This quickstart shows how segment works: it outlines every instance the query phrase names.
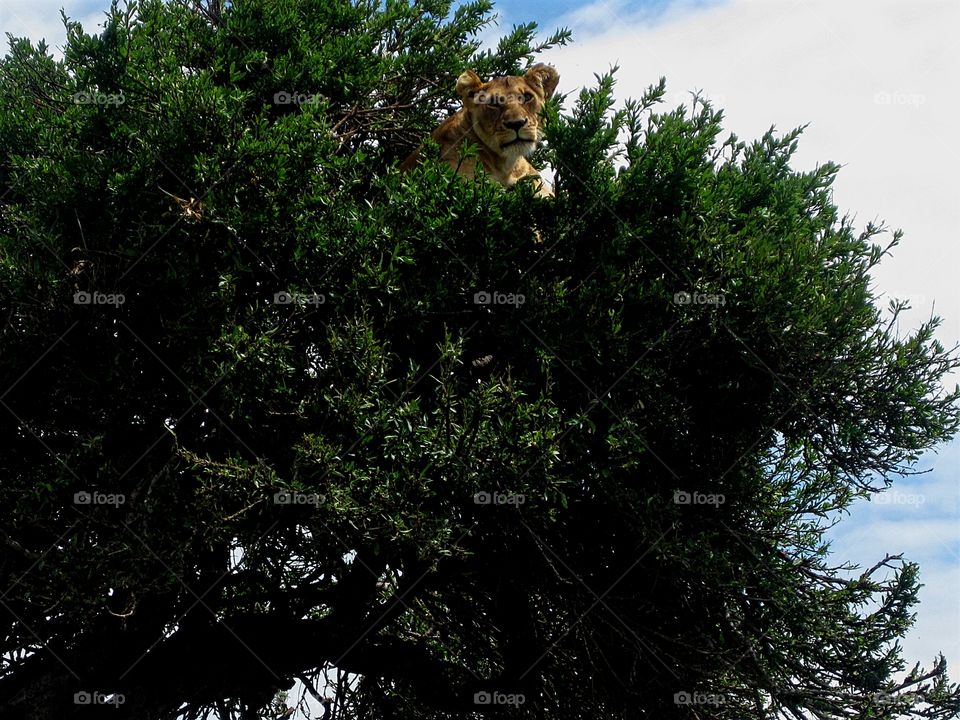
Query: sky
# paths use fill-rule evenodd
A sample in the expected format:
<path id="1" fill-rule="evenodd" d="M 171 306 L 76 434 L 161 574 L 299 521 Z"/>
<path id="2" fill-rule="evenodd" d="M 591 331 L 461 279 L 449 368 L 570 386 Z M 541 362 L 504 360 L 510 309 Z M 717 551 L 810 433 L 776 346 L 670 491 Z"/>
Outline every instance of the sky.
<path id="1" fill-rule="evenodd" d="M 594 75 L 618 64 L 617 99 L 640 96 L 644 88 L 666 76 L 670 106 L 689 102 L 689 91 L 700 90 L 725 111 L 725 129 L 746 140 L 760 137 L 772 125 L 782 133 L 809 122 L 792 165 L 802 171 L 831 160 L 843 166 L 834 186 L 834 201 L 862 228 L 871 219 L 905 231 L 903 241 L 874 273 L 875 286 L 887 295 L 911 299 L 915 309 L 901 318 L 900 333 L 907 334 L 934 311 L 945 319 L 936 337 L 948 348 L 960 341 L 960 285 L 953 280 L 960 262 L 960 150 L 954 140 L 960 109 L 960 32 L 960 3 L 956 0 L 680 0 L 580 2 L 573 0 L 508 0 L 496 4 L 500 24 L 482 37 L 489 46 L 515 23 L 537 21 L 544 36 L 561 26 L 573 30 L 573 44 L 538 57 L 559 68 L 561 93 L 569 93 L 568 108 L 580 87 L 594 84 Z M 924 457 L 916 468 L 931 472 L 898 481 L 887 494 L 858 504 L 830 534 L 836 562 L 850 560 L 868 568 L 888 551 L 920 563 L 922 587 L 916 625 L 903 642 L 906 661 L 926 664 L 941 650 L 951 662 L 953 680 L 960 678 L 960 444 L 956 441 Z M 0 0 L 0 31 L 63 44 L 59 7 L 90 29 L 101 21 L 106 1 Z M 954 374 L 947 387 L 960 381 Z"/>

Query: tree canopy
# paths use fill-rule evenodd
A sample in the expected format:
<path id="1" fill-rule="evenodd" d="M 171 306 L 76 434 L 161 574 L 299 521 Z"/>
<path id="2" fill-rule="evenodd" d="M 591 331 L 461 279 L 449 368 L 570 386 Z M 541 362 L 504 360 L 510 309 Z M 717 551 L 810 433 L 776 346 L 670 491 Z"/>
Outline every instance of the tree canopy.
<path id="1" fill-rule="evenodd" d="M 940 382 L 960 361 L 933 338 L 937 317 L 904 338 L 893 330 L 900 303 L 882 309 L 869 273 L 902 237 L 872 223 L 860 229 L 832 203 L 833 163 L 803 173 L 790 166 L 802 130 L 744 141 L 722 132 L 722 112 L 696 97 L 687 107 L 664 107 L 664 79 L 616 111 L 613 70 L 577 96 L 550 101 L 539 160 L 555 168 L 555 199 L 536 199 L 528 182 L 509 192 L 489 181 L 465 182 L 435 159 L 403 175 L 395 167 L 456 104 L 455 79 L 468 66 L 483 77 L 524 72 L 542 51 L 571 39 L 564 29 L 538 43 L 535 24 L 516 26 L 489 52 L 476 39 L 493 18 L 490 1 L 244 0 L 226 5 L 145 0 L 115 7 L 98 35 L 69 20 L 64 59 L 14 37 L 0 65 L 0 612 L 0 713 L 5 718 L 275 718 L 274 696 L 299 679 L 332 698 L 335 718 L 847 718 L 955 718 L 960 702 L 942 656 L 907 672 L 899 642 L 913 623 L 919 578 L 916 564 L 878 549 L 877 566 L 852 573 L 832 559 L 824 533 L 855 500 L 879 492 L 957 430 L 959 388 L 946 393 Z"/>

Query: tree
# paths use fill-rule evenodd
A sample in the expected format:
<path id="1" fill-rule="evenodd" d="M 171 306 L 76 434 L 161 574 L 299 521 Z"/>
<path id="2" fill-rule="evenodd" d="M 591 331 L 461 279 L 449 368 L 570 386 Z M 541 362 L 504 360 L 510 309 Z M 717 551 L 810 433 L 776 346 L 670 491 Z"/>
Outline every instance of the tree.
<path id="1" fill-rule="evenodd" d="M 535 45 L 535 25 L 516 26 L 494 52 L 479 53 L 476 33 L 491 21 L 491 3 L 270 0 L 200 6 L 147 0 L 112 9 L 103 33 L 90 36 L 70 20 L 63 62 L 18 38 L 0 65 L 0 270 L 2 281 L 0 537 L 3 628 L 0 707 L 5 718 L 91 717 L 110 708 L 110 718 L 257 718 L 297 678 L 336 695 L 336 718 L 588 717 L 833 718 L 954 717 L 960 702 L 942 659 L 906 674 L 898 642 L 911 625 L 919 580 L 917 565 L 889 555 L 858 575 L 831 564 L 823 533 L 855 499 L 875 494 L 957 430 L 959 388 L 945 394 L 939 382 L 959 361 L 932 338 L 938 317 L 901 339 L 876 304 L 869 273 L 902 236 L 874 245 L 882 225 L 856 229 L 832 204 L 833 163 L 802 173 L 789 167 L 800 130 L 751 142 L 720 138 L 722 114 L 706 103 L 660 111 L 665 81 L 613 112 L 613 71 L 577 97 L 570 112 L 551 102 L 542 157 L 556 169 L 556 199 L 540 200 L 526 183 L 507 193 L 491 182 L 463 182 L 437 161 L 402 176 L 394 167 L 454 104 L 454 79 L 466 66 L 488 75 L 521 72 L 539 51 L 570 39 L 565 29 Z M 324 689 L 320 672 L 333 667 L 343 681 Z"/>

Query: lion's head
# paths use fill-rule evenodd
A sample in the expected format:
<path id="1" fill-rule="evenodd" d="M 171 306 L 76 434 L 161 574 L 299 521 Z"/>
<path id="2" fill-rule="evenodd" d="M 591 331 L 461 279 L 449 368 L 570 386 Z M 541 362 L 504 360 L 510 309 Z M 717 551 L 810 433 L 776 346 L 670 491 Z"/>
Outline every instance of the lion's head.
<path id="1" fill-rule="evenodd" d="M 551 97 L 559 81 L 559 75 L 553 67 L 542 63 L 534 66 L 523 76 L 508 76 L 496 77 L 485 84 L 475 72 L 468 70 L 461 74 L 457 81 L 456 90 L 463 103 L 463 110 L 473 131 L 485 146 L 507 161 L 529 156 L 535 149 L 540 139 L 540 112 L 545 101 Z"/>
<path id="2" fill-rule="evenodd" d="M 538 196 L 549 196 L 553 193 L 526 158 L 533 152 L 541 138 L 540 112 L 544 104 L 552 95 L 559 81 L 559 75 L 552 66 L 537 63 L 525 75 L 499 77 L 485 83 L 471 69 L 462 73 L 457 80 L 456 89 L 462 101 L 460 110 L 445 120 L 431 135 L 440 146 L 441 156 L 461 177 L 473 178 L 479 164 L 494 181 L 511 188 L 524 177 L 535 176 Z M 399 166 L 402 172 L 408 171 L 419 161 L 422 145 Z M 477 146 L 476 157 L 463 157 L 463 145 Z"/>

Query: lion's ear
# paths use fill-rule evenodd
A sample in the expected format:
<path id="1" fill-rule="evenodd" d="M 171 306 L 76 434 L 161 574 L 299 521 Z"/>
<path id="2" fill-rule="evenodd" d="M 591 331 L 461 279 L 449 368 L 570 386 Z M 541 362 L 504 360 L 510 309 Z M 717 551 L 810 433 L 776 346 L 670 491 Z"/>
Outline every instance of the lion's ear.
<path id="1" fill-rule="evenodd" d="M 532 86 L 541 90 L 545 100 L 550 98 L 558 85 L 559 79 L 559 75 L 556 69 L 552 66 L 542 63 L 540 63 L 530 68 L 524 76 L 527 82 Z"/>
<path id="2" fill-rule="evenodd" d="M 461 99 L 466 102 L 467 98 L 482 88 L 483 83 L 479 76 L 472 70 L 466 70 L 458 77 L 456 85 L 456 90 Z"/>

